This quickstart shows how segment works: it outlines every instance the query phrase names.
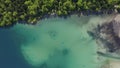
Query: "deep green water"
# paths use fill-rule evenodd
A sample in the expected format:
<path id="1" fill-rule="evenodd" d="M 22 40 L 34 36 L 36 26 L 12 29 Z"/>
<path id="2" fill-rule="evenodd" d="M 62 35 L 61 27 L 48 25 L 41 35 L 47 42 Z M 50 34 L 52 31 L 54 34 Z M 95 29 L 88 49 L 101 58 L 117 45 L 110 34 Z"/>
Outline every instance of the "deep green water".
<path id="1" fill-rule="evenodd" d="M 19 24 L 18 24 L 13 27 L 9 29 L 1 29 L 0 32 L 0 56 L 2 56 L 1 59 L 3 61 L 0 61 L 1 65 L 7 65 L 10 67 L 0 67 L 1 68 L 99 68 L 102 62 L 103 61 L 97 60 L 98 56 L 96 53 L 98 46 L 95 40 L 93 40 L 91 36 L 88 35 L 87 31 L 90 30 L 95 27 L 104 20 L 105 17 L 103 16 L 88 16 L 78 17 L 74 15 L 66 19 L 62 18 L 53 18 L 45 19 L 41 20 L 39 24 L 35 25 Z M 1 63 L 4 62 L 5 60 L 5 63 Z"/>

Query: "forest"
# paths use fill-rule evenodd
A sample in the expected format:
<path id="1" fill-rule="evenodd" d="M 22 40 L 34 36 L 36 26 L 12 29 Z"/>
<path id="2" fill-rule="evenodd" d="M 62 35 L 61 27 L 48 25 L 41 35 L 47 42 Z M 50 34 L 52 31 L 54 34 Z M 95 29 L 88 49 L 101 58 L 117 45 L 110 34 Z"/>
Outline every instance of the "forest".
<path id="1" fill-rule="evenodd" d="M 37 22 L 37 20 L 41 19 L 42 18 L 47 15 L 48 16 L 52 15 L 53 14 L 59 16 L 65 16 L 69 15 L 73 13 L 84 13 L 88 12 L 88 14 L 91 13 L 100 12 L 104 12 L 102 13 L 106 12 L 106 13 L 110 11 L 113 12 L 111 11 L 118 10 L 116 11 L 120 12 L 120 0 L 0 0 L 0 27 L 7 26 L 9 26 L 16 23 L 20 21 L 24 21 L 28 24 L 33 24 Z"/>

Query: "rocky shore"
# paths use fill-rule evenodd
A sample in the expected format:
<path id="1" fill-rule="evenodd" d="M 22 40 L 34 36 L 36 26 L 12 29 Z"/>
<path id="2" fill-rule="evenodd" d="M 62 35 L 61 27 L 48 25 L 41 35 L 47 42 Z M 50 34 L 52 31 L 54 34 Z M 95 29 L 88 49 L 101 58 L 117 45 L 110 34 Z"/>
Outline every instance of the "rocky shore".
<path id="1" fill-rule="evenodd" d="M 88 34 L 94 38 L 92 39 L 96 39 L 96 40 L 99 45 L 97 45 L 101 48 L 99 48 L 97 53 L 99 56 L 103 56 L 104 58 L 108 58 L 107 59 L 100 68 L 120 68 L 120 14 L 118 14 L 114 15 L 114 17 L 109 21 L 104 22 L 104 23 L 99 25 L 92 30 L 93 31 L 88 31 Z"/>
<path id="2" fill-rule="evenodd" d="M 110 53 L 116 52 L 120 50 L 120 19 L 119 21 L 120 15 L 119 14 L 115 16 L 112 20 L 113 21 L 103 23 L 102 25 L 99 25 L 91 31 L 88 31 L 89 35 L 90 35 L 95 39 L 101 42 L 102 42 L 102 43 L 106 49 L 108 53 L 109 52 L 112 52 Z"/>

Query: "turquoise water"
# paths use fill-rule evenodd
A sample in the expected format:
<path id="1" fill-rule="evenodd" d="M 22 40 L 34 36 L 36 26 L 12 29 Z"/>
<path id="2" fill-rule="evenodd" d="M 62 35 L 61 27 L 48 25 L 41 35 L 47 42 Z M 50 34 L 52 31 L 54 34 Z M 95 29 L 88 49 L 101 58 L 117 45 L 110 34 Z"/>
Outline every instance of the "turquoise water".
<path id="1" fill-rule="evenodd" d="M 66 18 L 68 19 L 60 18 L 57 17 L 55 18 L 44 19 L 39 22 L 40 23 L 36 25 L 18 24 L 13 27 L 9 29 L 3 30 L 3 32 L 13 33 L 10 35 L 13 41 L 15 46 L 17 46 L 18 50 L 20 51 L 23 58 L 31 67 L 32 68 L 99 68 L 101 64 L 102 61 L 97 60 L 98 56 L 96 53 L 97 49 L 97 45 L 96 41 L 92 39 L 92 37 L 88 35 L 87 31 L 92 29 L 92 28 L 97 26 L 98 23 L 99 25 L 104 18 L 103 16 L 88 16 L 78 17 L 74 15 L 70 17 Z M 13 45 L 13 43 L 8 44 L 11 45 Z M 1 32 L 2 34 L 2 29 Z"/>

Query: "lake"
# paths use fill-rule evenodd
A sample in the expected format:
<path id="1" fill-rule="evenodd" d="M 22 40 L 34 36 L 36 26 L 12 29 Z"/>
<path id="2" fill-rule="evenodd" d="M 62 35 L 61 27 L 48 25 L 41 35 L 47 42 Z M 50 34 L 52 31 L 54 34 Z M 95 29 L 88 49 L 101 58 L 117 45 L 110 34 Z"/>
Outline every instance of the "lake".
<path id="1" fill-rule="evenodd" d="M 92 29 L 103 22 L 107 16 L 101 15 L 103 16 L 93 16 L 95 15 L 89 16 L 83 16 L 79 17 L 75 15 L 72 15 L 71 17 L 65 18 L 56 17 L 46 18 L 37 22 L 39 23 L 35 25 L 21 24 L 17 24 L 14 26 L 10 28 L 5 28 L 7 29 L 0 28 L 0 68 L 100 68 L 101 64 L 102 64 L 103 60 L 98 60 L 98 56 L 99 57 L 96 52 L 98 51 L 98 45 L 94 39 L 87 33 L 87 31 Z"/>

